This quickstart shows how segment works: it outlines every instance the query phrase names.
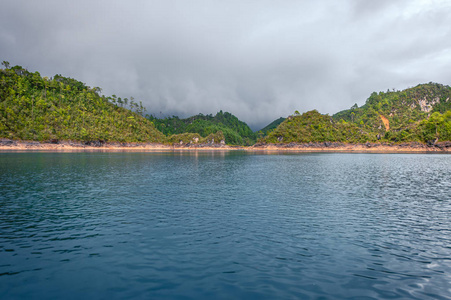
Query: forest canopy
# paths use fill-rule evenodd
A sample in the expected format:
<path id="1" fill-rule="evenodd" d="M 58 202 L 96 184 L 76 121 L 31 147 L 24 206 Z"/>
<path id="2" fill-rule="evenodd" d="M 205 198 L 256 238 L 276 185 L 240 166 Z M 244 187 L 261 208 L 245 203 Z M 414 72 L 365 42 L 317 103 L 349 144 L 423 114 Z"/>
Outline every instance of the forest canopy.
<path id="1" fill-rule="evenodd" d="M 101 89 L 97 87 L 92 88 L 79 81 L 58 74 L 51 78 L 41 76 L 39 72 L 30 72 L 19 65 L 10 67 L 8 62 L 3 62 L 4 69 L 0 69 L 0 137 L 15 139 L 45 141 L 50 139 L 84 141 L 95 140 L 127 142 L 165 142 L 165 136 L 156 129 L 152 123 L 141 115 L 144 109 L 141 103 L 134 102 L 132 98 L 124 100 L 115 96 L 107 97 L 100 95 Z"/>
<path id="2" fill-rule="evenodd" d="M 401 91 L 373 92 L 361 108 L 356 104 L 349 109 L 337 113 L 332 116 L 319 114 L 316 110 L 301 114 L 296 112 L 260 141 L 271 143 L 284 143 L 295 142 L 302 143 L 327 141 L 332 142 L 360 143 L 373 142 L 415 142 L 432 143 L 451 140 L 451 87 L 435 83 L 427 83 Z"/>
<path id="3" fill-rule="evenodd" d="M 188 118 L 182 119 L 176 116 L 168 117 L 163 119 L 159 119 L 152 116 L 147 116 L 155 125 L 158 130 L 168 136 L 175 134 L 190 133 L 196 133 L 204 138 L 220 131 L 224 135 L 225 143 L 233 145 L 251 145 L 255 143 L 256 139 L 256 135 L 247 124 L 241 121 L 235 116 L 228 112 L 223 112 L 221 109 L 215 116 L 199 114 Z"/>
<path id="4" fill-rule="evenodd" d="M 362 106 L 354 105 L 349 109 L 337 113 L 331 116 L 322 114 L 315 110 L 303 113 L 296 111 L 293 115 L 275 120 L 257 133 L 253 132 L 248 125 L 229 112 L 219 111 L 215 116 L 200 114 L 182 119 L 176 116 L 159 119 L 147 113 L 143 104 L 132 97 L 122 98 L 115 95 L 109 96 L 102 95 L 100 87 L 91 87 L 75 79 L 57 74 L 50 78 L 41 76 L 39 72 L 31 72 L 20 66 L 10 66 L 9 62 L 4 61 L 0 70 L 0 138 L 41 141 L 58 140 L 121 142 L 195 143 L 219 143 L 224 142 L 230 145 L 253 145 L 258 139 L 260 143 L 295 143 L 328 142 L 356 143 L 377 142 L 401 143 L 410 142 L 434 143 L 451 140 L 451 87 L 436 83 L 421 84 L 402 91 L 373 92 Z"/>

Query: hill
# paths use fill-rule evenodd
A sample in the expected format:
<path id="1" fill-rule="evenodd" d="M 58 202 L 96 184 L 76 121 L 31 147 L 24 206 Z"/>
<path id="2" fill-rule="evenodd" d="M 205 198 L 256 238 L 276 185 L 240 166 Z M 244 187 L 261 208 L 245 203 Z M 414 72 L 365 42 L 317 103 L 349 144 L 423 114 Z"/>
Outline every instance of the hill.
<path id="1" fill-rule="evenodd" d="M 238 145 L 251 145 L 255 143 L 257 134 L 252 131 L 249 126 L 230 113 L 220 111 L 215 116 L 199 114 L 185 119 L 175 117 L 160 119 L 147 115 L 147 119 L 142 116 L 145 110 L 141 103 L 136 103 L 133 98 L 107 97 L 100 94 L 101 89 L 96 87 L 92 88 L 79 81 L 58 74 L 51 78 L 43 77 L 37 72 L 30 72 L 20 66 L 9 67 L 9 63 L 3 62 L 5 68 L 0 70 L 0 138 L 41 141 L 58 140 L 120 142 L 191 143 L 218 143 L 224 139 L 227 144 Z M 268 134 L 259 142 L 276 143 L 341 142 L 346 143 L 385 142 L 420 142 L 432 144 L 445 141 L 451 141 L 451 87 L 436 83 L 429 83 L 420 85 L 401 91 L 373 92 L 361 108 L 356 104 L 349 109 L 337 113 L 332 116 L 321 114 L 315 110 L 301 114 L 297 112 L 286 119 L 279 118 L 260 131 Z"/>
<path id="2" fill-rule="evenodd" d="M 153 122 L 158 130 L 159 130 L 171 139 L 171 135 L 175 135 L 189 133 L 196 133 L 204 138 L 222 131 L 226 143 L 234 145 L 252 145 L 256 140 L 256 135 L 247 124 L 241 121 L 235 116 L 230 113 L 220 111 L 215 116 L 199 114 L 188 118 L 182 119 L 176 116 L 160 119 L 150 116 L 147 117 Z"/>
<path id="3" fill-rule="evenodd" d="M 432 138 L 430 135 L 423 132 L 428 123 L 432 121 L 437 121 L 446 116 L 442 115 L 451 110 L 451 87 L 435 83 L 419 84 L 418 86 L 401 91 L 373 92 L 362 107 L 355 105 L 350 109 L 339 112 L 332 117 L 336 120 L 342 120 L 353 123 L 369 131 L 375 132 L 381 136 L 386 140 L 397 141 L 419 141 Z M 444 136 L 433 137 L 443 140 Z"/>
<path id="4" fill-rule="evenodd" d="M 92 88 L 77 80 L 57 75 L 52 78 L 43 77 L 37 72 L 32 73 L 20 66 L 9 67 L 9 62 L 3 62 L 5 68 L 0 70 L 0 138 L 43 141 L 50 140 L 100 141 L 133 142 L 162 142 L 166 140 L 163 134 L 156 129 L 152 123 L 141 115 L 144 109 L 141 104 L 136 103 L 131 100 L 114 97 L 100 96 L 100 88 Z M 124 108 L 128 104 L 134 111 Z"/>
<path id="5" fill-rule="evenodd" d="M 287 118 L 280 117 L 269 124 L 263 128 L 257 131 L 257 133 L 262 135 L 264 136 L 268 135 L 268 133 L 272 130 L 273 130 Z"/>
<path id="6" fill-rule="evenodd" d="M 451 87 L 435 83 L 427 83 L 401 91 L 373 92 L 366 101 L 364 105 L 360 107 L 356 104 L 349 109 L 337 113 L 332 116 L 322 115 L 315 111 L 291 116 L 261 141 L 266 142 L 298 142 L 302 143 L 323 141 L 360 143 L 367 142 L 422 142 L 435 143 L 439 141 L 451 141 Z"/>
<path id="7" fill-rule="evenodd" d="M 320 114 L 318 111 L 314 110 L 301 114 L 295 114 L 294 116 L 290 116 L 275 129 L 268 134 L 262 141 L 269 143 L 298 143 L 321 142 L 336 142 L 361 143 L 374 139 L 371 134 L 362 130 L 354 124 L 343 122 L 336 122 L 331 116 Z"/>

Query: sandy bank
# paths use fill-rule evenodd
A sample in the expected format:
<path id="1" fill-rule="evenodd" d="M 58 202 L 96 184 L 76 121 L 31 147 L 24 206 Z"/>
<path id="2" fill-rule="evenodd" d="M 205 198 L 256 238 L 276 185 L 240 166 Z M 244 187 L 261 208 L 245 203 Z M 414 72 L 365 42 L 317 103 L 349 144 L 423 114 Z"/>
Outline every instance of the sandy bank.
<path id="1" fill-rule="evenodd" d="M 356 144 L 334 143 L 327 142 L 323 143 L 311 143 L 299 144 L 295 143 L 285 144 L 258 144 L 249 147 L 231 146 L 220 144 L 197 144 L 171 145 L 152 143 L 101 143 L 96 141 L 83 143 L 79 142 L 66 141 L 54 142 L 19 141 L 4 139 L 0 139 L 0 152 L 16 151 L 19 152 L 25 151 L 68 152 L 92 151 L 101 152 L 159 152 L 182 151 L 236 151 L 238 150 L 252 152 L 328 152 L 393 153 L 451 153 L 451 142 L 443 142 L 430 145 L 419 143 L 409 143 L 399 144 L 377 143 Z"/>

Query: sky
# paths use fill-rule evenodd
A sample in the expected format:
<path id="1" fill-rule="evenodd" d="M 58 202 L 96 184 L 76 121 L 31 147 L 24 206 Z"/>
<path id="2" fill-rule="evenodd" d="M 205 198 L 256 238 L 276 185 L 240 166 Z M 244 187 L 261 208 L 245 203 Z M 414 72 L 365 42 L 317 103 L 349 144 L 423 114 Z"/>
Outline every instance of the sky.
<path id="1" fill-rule="evenodd" d="M 186 117 L 200 113 L 213 114 L 221 110 L 230 112 L 257 131 L 275 119 L 288 116 L 296 110 L 302 113 L 313 109 L 330 114 L 349 108 L 355 103 L 362 106 L 373 91 L 400 90 L 433 81 L 451 86 L 451 1 L 417 0 L 321 0 L 317 1 L 217 0 L 130 0 L 126 1 L 0 0 L 0 61 L 5 60 L 49 77 L 59 74 L 79 80 L 90 86 L 101 87 L 105 96 L 133 97 L 145 105 L 149 114 L 161 117 L 176 115 Z"/>

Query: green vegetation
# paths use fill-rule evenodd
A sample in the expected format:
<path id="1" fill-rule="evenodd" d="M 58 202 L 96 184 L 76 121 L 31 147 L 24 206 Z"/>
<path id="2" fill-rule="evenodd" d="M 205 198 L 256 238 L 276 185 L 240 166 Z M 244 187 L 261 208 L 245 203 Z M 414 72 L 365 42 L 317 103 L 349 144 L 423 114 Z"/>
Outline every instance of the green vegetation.
<path id="1" fill-rule="evenodd" d="M 180 119 L 179 117 L 175 116 L 169 118 L 159 119 L 152 116 L 147 117 L 153 122 L 157 128 L 172 140 L 171 135 L 187 133 L 195 133 L 199 134 L 201 138 L 206 138 L 210 135 L 214 135 L 220 132 L 224 136 L 223 140 L 228 144 L 237 145 L 251 145 L 255 143 L 256 139 L 256 134 L 251 130 L 247 124 L 241 121 L 235 116 L 227 112 L 220 111 L 215 116 L 199 114 L 185 119 Z M 220 140 L 213 139 L 218 142 Z"/>
<path id="2" fill-rule="evenodd" d="M 362 130 L 356 125 L 344 122 L 337 122 L 330 116 L 321 114 L 317 111 L 313 110 L 300 115 L 290 116 L 275 129 L 268 134 L 262 141 L 270 143 L 289 143 L 294 142 L 298 143 L 319 142 L 336 142 L 359 143 L 365 142 L 369 140 L 376 140 L 376 136 Z"/>
<path id="3" fill-rule="evenodd" d="M 184 119 L 174 116 L 170 118 L 160 119 L 148 115 L 144 118 L 145 109 L 142 104 L 134 101 L 133 97 L 123 99 L 114 95 L 110 97 L 100 95 L 101 89 L 96 87 L 92 88 L 77 80 L 57 75 L 52 78 L 43 77 L 37 72 L 32 73 L 20 66 L 10 67 L 8 62 L 3 62 L 4 69 L 0 69 L 0 138 L 43 141 L 58 140 L 120 142 L 150 142 L 182 144 L 210 143 L 225 143 L 235 145 L 253 145 L 258 133 L 261 142 L 274 143 L 340 142 L 347 143 L 386 142 L 425 142 L 431 144 L 442 141 L 451 141 L 451 87 L 435 83 L 422 84 L 402 91 L 373 92 L 361 108 L 356 104 L 349 109 L 337 113 L 332 116 L 321 114 L 315 110 L 301 114 L 297 111 L 286 119 L 279 118 L 255 134 L 246 124 L 230 113 L 220 111 L 215 116 L 201 114 Z"/>
<path id="4" fill-rule="evenodd" d="M 333 116 L 335 120 L 342 120 L 356 124 L 361 128 L 370 131 L 375 132 L 384 138 L 383 140 L 396 142 L 419 141 L 426 141 L 420 126 L 420 122 L 429 118 L 433 112 L 444 113 L 451 109 L 451 88 L 437 83 L 431 83 L 427 84 L 423 84 L 401 91 L 373 92 L 362 107 L 355 105 L 350 109 L 338 113 Z M 384 125 L 382 119 L 388 120 L 389 128 Z"/>
<path id="5" fill-rule="evenodd" d="M 451 111 L 448 111 L 441 115 L 439 112 L 434 112 L 428 119 L 424 120 L 419 123 L 419 132 L 421 133 L 421 137 L 423 141 L 431 142 L 434 141 L 451 141 Z"/>
<path id="6" fill-rule="evenodd" d="M 225 141 L 225 139 L 224 135 L 221 130 L 216 132 L 217 133 L 212 133 L 205 137 L 201 137 L 198 133 L 188 133 L 174 134 L 168 137 L 168 141 L 172 144 L 179 144 L 177 143 L 184 144 L 217 144 L 222 142 L 220 141 Z"/>
<path id="7" fill-rule="evenodd" d="M 277 128 L 277 126 L 281 124 L 284 120 L 285 122 L 285 118 L 281 117 L 280 118 L 275 120 L 263 128 L 258 131 L 257 134 L 260 136 L 264 136 L 268 135 L 269 132 Z"/>
<path id="8" fill-rule="evenodd" d="M 4 69 L 0 69 L 0 138 L 46 141 L 52 139 L 63 140 L 90 141 L 94 140 L 126 142 L 165 142 L 165 136 L 155 128 L 152 122 L 141 116 L 144 111 L 142 104 L 135 103 L 133 98 L 127 99 L 122 99 L 115 96 L 107 97 L 100 95 L 100 88 L 92 88 L 74 79 L 56 75 L 52 78 L 43 77 L 37 72 L 32 73 L 19 66 L 9 67 L 9 62 L 3 62 Z"/>
<path id="9" fill-rule="evenodd" d="M 114 95 L 107 97 L 100 95 L 101 89 L 96 87 L 92 88 L 77 80 L 56 75 L 52 78 L 43 77 L 37 72 L 32 73 L 20 66 L 10 67 L 8 62 L 2 62 L 5 68 L 0 70 L 0 138 L 43 141 L 58 140 L 121 142 L 196 143 L 219 143 L 225 140 L 228 144 L 249 145 L 255 142 L 255 135 L 249 127 L 231 114 L 220 111 L 216 116 L 202 114 L 186 119 L 175 117 L 160 120 L 147 115 L 147 119 L 143 117 L 145 110 L 141 103 L 135 102 L 133 97 L 123 98 Z M 154 123 L 167 135 L 163 134 L 155 127 Z"/>
<path id="10" fill-rule="evenodd" d="M 348 110 L 341 111 L 332 116 L 322 115 L 315 111 L 308 112 L 301 115 L 297 112 L 282 123 L 266 137 L 261 140 L 262 142 L 277 143 L 283 143 L 296 142 L 300 143 L 315 142 L 347 142 L 354 143 L 377 142 L 426 142 L 451 141 L 451 87 L 435 83 L 421 84 L 421 85 L 401 91 L 373 92 L 364 105 L 360 107 L 356 104 Z"/>

